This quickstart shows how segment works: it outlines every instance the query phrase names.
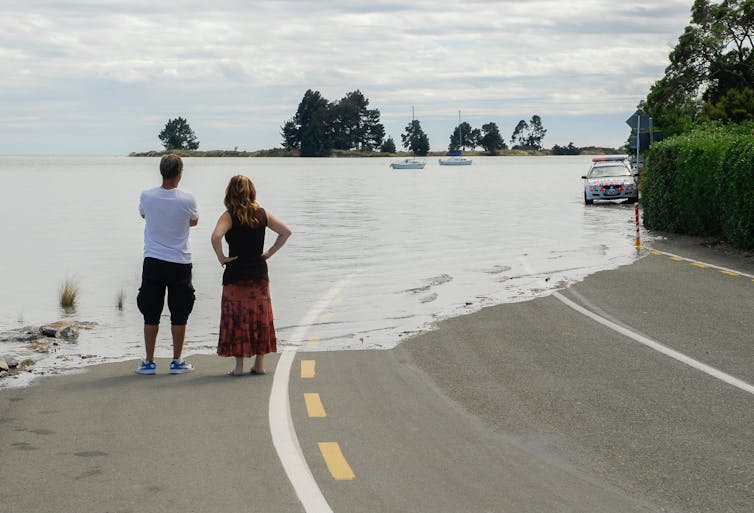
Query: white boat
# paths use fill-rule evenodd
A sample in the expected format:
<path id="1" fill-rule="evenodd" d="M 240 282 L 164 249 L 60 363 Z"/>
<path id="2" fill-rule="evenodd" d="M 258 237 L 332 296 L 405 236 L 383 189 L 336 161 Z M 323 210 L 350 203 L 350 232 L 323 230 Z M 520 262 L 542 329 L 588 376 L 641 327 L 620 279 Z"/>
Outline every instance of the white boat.
<path id="1" fill-rule="evenodd" d="M 423 169 L 427 163 L 425 161 L 416 159 L 415 156 L 404 159 L 400 161 L 391 163 L 390 167 L 394 169 Z M 412 105 L 412 123 L 414 119 L 414 109 Z"/>
<path id="2" fill-rule="evenodd" d="M 473 164 L 471 158 L 463 157 L 461 151 L 455 152 L 448 152 L 445 158 L 439 158 L 439 165 L 450 166 L 464 166 Z M 461 128 L 461 114 L 459 109 L 459 148 L 463 143 Z"/>
<path id="3" fill-rule="evenodd" d="M 471 165 L 473 161 L 469 158 L 461 156 L 449 156 L 444 158 L 440 158 L 439 161 L 440 165 L 449 166 L 458 166 Z"/>
<path id="4" fill-rule="evenodd" d="M 418 160 L 414 158 L 407 158 L 400 161 L 391 163 L 390 167 L 394 169 L 422 169 L 425 167 L 426 163 L 423 161 Z"/>

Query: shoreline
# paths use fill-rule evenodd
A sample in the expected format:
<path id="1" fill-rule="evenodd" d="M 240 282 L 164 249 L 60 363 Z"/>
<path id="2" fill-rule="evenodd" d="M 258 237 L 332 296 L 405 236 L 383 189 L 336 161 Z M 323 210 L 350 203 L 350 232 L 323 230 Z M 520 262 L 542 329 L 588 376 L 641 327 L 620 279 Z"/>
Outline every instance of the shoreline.
<path id="1" fill-rule="evenodd" d="M 713 260 L 718 266 L 727 267 L 745 266 L 750 272 L 754 274 L 754 254 L 739 252 L 715 239 L 663 233 L 656 233 L 649 247 L 643 248 L 644 254 L 629 263 L 623 264 L 614 269 L 602 270 L 595 273 L 610 272 L 624 267 L 633 265 L 655 247 L 662 250 L 682 250 L 690 258 L 709 261 Z M 127 355 L 113 357 L 79 354 L 80 365 L 45 368 L 39 372 L 35 372 L 36 361 L 31 358 L 26 358 L 17 351 L 0 352 L 0 360 L 6 359 L 14 364 L 6 375 L 0 375 L 0 390 L 24 388 L 35 385 L 39 378 L 56 377 L 76 374 L 100 365 L 119 365 L 127 361 L 138 361 L 138 357 Z M 522 301 L 506 301 L 506 302 L 483 305 L 469 311 L 460 310 L 450 316 L 441 316 L 418 331 L 406 332 L 404 336 L 399 336 L 397 343 L 388 350 L 400 347 L 418 337 L 426 336 L 439 329 L 442 324 L 456 319 L 469 317 L 473 320 L 473 316 L 478 315 L 488 309 L 502 308 Z M 38 344 L 44 343 L 51 348 L 50 354 L 54 352 L 53 346 L 75 343 L 75 338 L 71 340 L 53 336 L 47 338 L 39 332 L 38 328 L 29 326 L 0 334 L 0 338 L 5 344 L 9 341 L 20 343 L 31 341 Z M 96 330 L 95 323 L 81 322 L 55 321 L 56 323 L 73 324 L 79 329 L 90 331 Z M 523 303 L 533 301 L 564 289 L 558 287 L 547 289 L 547 294 L 524 299 Z M 385 350 L 377 348 L 345 349 L 327 349 L 324 351 L 360 351 Z M 202 353 L 186 353 L 192 357 L 205 357 L 213 354 L 204 352 Z M 68 355 L 65 361 L 71 361 L 72 356 Z M 587 275 L 579 281 L 582 281 L 593 275 Z M 17 335 L 17 340 L 13 340 L 13 334 Z M 568 286 L 576 285 L 577 281 Z"/>
<path id="2" fill-rule="evenodd" d="M 278 157 L 289 158 L 300 157 L 297 151 L 291 151 L 276 148 L 274 149 L 250 151 L 224 150 L 153 150 L 138 152 L 130 152 L 127 157 L 160 157 L 167 154 L 177 154 L 183 158 L 196 157 L 263 158 Z M 463 151 L 464 156 L 473 157 L 538 156 L 584 156 L 622 154 L 626 152 L 622 149 L 616 148 L 585 147 L 583 152 L 576 155 L 566 155 L 556 154 L 547 149 L 539 150 L 509 149 L 501 150 L 496 156 L 480 151 Z M 415 156 L 411 152 L 400 152 L 390 153 L 343 150 L 333 150 L 332 155 L 325 157 L 307 157 L 311 158 L 324 159 L 333 158 L 403 158 Z M 417 158 L 441 157 L 446 156 L 446 151 L 430 151 L 424 156 L 416 156 Z"/>

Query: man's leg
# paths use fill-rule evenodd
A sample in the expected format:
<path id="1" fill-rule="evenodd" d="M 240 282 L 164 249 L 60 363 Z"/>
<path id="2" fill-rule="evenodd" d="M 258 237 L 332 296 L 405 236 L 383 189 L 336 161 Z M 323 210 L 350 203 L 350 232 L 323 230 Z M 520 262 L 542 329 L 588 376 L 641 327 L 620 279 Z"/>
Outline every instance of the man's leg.
<path id="1" fill-rule="evenodd" d="M 182 325 L 172 325 L 171 329 L 173 344 L 173 360 L 180 361 L 182 353 L 185 338 L 186 328 L 186 324 Z"/>
<path id="2" fill-rule="evenodd" d="M 157 336 L 159 328 L 159 325 L 154 325 L 144 324 L 144 336 L 146 355 L 146 361 L 153 362 Z"/>
<path id="3" fill-rule="evenodd" d="M 174 361 L 181 362 L 181 358 L 183 349 L 188 318 L 193 308 L 195 297 L 194 289 L 191 282 L 192 274 L 192 269 L 190 264 L 175 264 L 173 267 L 173 279 L 168 285 L 168 297 L 167 299 L 168 307 L 171 313 L 171 330 L 173 341 L 173 349 Z M 186 369 L 173 369 L 171 364 L 171 372 L 179 373 L 181 370 L 186 371 L 193 370 L 193 366 L 188 364 Z"/>
<path id="4" fill-rule="evenodd" d="M 144 338 L 146 358 L 146 362 L 154 362 L 154 355 L 161 313 L 163 308 L 165 292 L 166 287 L 160 276 L 160 262 L 150 258 L 145 258 L 143 268 L 142 281 L 137 298 L 137 305 L 144 318 Z"/>

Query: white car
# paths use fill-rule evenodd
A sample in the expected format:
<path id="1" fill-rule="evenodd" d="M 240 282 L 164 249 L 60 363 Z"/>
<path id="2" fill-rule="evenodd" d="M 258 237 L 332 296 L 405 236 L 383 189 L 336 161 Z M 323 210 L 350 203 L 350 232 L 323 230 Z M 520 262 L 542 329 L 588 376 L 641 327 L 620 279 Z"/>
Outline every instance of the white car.
<path id="1" fill-rule="evenodd" d="M 584 202 L 588 205 L 593 204 L 595 200 L 616 200 L 625 199 L 629 204 L 638 200 L 638 174 L 635 174 L 627 157 L 595 157 L 586 175 L 581 177 L 584 181 Z"/>

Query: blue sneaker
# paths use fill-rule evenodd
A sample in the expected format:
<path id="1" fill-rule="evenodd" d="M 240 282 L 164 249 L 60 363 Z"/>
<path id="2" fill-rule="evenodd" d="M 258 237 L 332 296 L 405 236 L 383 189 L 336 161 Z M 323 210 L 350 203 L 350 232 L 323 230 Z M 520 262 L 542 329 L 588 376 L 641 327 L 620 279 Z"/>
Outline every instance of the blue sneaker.
<path id="1" fill-rule="evenodd" d="M 194 371 L 195 369 L 194 365 L 189 363 L 184 360 L 176 361 L 178 360 L 173 360 L 170 364 L 170 374 L 180 374 Z"/>
<path id="2" fill-rule="evenodd" d="M 156 373 L 156 362 L 150 362 L 146 360 L 142 360 L 140 364 L 135 371 L 137 374 L 146 375 L 152 375 Z"/>

